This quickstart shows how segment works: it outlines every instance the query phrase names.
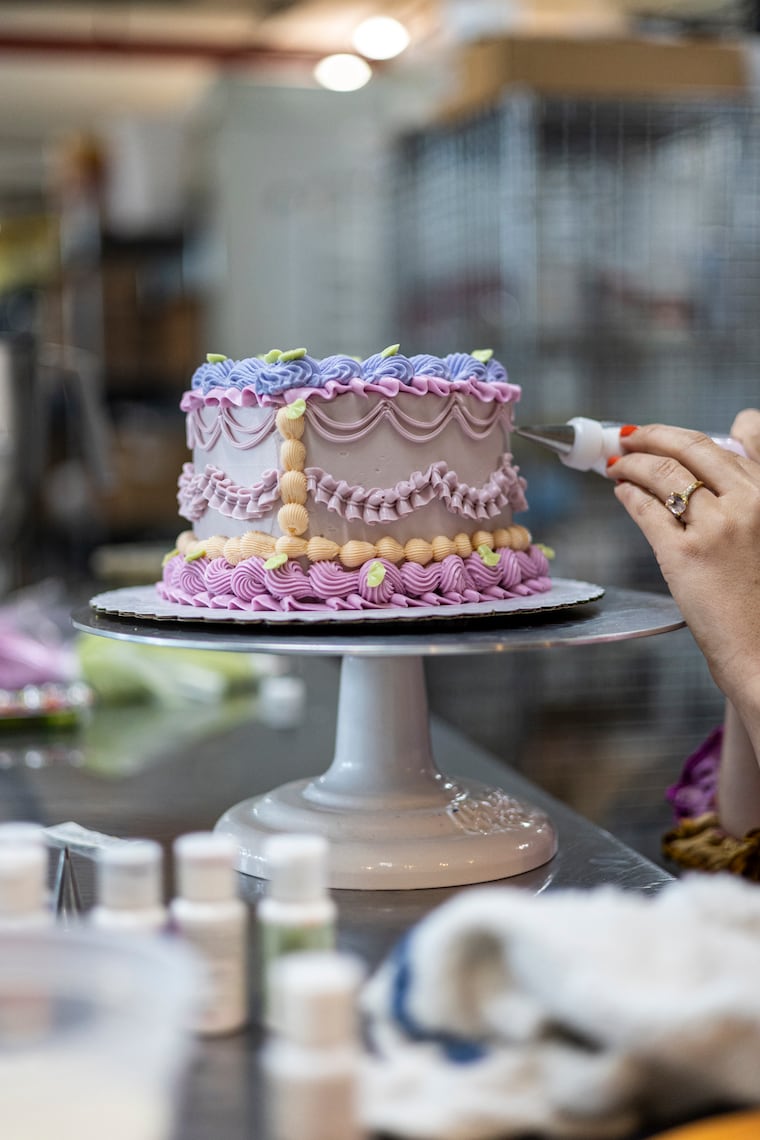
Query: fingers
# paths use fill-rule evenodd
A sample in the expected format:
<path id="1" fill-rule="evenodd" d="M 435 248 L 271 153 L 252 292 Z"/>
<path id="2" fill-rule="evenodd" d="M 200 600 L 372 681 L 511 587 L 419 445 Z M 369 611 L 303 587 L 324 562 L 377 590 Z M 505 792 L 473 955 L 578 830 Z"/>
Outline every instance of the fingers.
<path id="1" fill-rule="evenodd" d="M 700 496 L 699 508 L 702 520 L 709 516 L 704 513 L 717 507 L 718 499 L 707 485 L 676 459 L 672 457 L 653 456 L 645 453 L 632 453 L 617 461 L 611 469 L 612 476 L 618 483 L 634 485 L 645 494 L 648 503 L 643 500 L 618 496 L 628 509 L 628 503 L 636 503 L 637 519 L 650 503 L 655 504 L 670 530 L 673 523 L 692 521 L 694 516 L 691 507 L 691 496 Z M 667 503 L 672 499 L 672 509 Z"/>
<path id="2" fill-rule="evenodd" d="M 741 442 L 748 456 L 756 462 L 760 462 L 760 410 L 754 409 L 746 409 L 738 413 L 731 428 L 730 435 Z"/>
<path id="3" fill-rule="evenodd" d="M 664 507 L 662 502 L 640 486 L 632 482 L 620 482 L 615 486 L 614 493 L 655 551 L 660 550 L 665 542 L 672 541 L 674 529 L 682 530 L 681 523 Z"/>
<path id="4" fill-rule="evenodd" d="M 746 481 L 747 475 L 743 460 L 738 456 L 719 447 L 705 434 L 684 429 L 656 424 L 639 428 L 620 441 L 625 453 L 611 473 L 615 479 L 633 479 L 662 499 L 672 491 L 682 489 L 698 478 L 717 495 L 724 494 Z"/>

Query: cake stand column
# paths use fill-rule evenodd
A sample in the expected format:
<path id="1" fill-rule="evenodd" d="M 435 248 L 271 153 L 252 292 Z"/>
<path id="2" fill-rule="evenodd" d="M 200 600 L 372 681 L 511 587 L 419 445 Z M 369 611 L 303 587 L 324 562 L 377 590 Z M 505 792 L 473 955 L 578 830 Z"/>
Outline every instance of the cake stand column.
<path id="1" fill-rule="evenodd" d="M 334 808 L 341 804 L 352 809 L 357 806 L 390 809 L 393 805 L 405 807 L 413 802 L 439 801 L 444 794 L 442 774 L 435 767 L 429 731 L 429 717 L 423 659 L 419 657 L 378 657 L 373 659 L 347 656 L 342 661 L 334 760 L 326 773 L 308 785 L 305 794 L 310 801 Z"/>
<path id="2" fill-rule="evenodd" d="M 556 835 L 548 816 L 495 788 L 472 781 L 464 783 L 439 771 L 432 752 L 423 661 L 422 656 L 347 656 L 342 661 L 335 752 L 330 768 L 317 778 L 292 782 L 230 808 L 219 821 L 216 829 L 233 837 L 238 847 L 241 872 L 267 878 L 263 847 L 268 836 L 286 831 L 322 833 L 330 842 L 330 886 L 338 888 L 369 889 L 402 889 L 450 886 L 498 879 L 528 871 L 547 862 L 556 851 Z"/>

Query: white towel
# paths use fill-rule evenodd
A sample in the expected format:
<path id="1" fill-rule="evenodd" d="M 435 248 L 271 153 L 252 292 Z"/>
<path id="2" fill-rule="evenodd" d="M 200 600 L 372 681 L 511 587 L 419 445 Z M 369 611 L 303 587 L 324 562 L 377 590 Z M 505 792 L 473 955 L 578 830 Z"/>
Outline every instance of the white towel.
<path id="1" fill-rule="evenodd" d="M 609 887 L 532 895 L 510 887 L 471 888 L 439 907 L 411 930 L 366 986 L 361 999 L 374 1051 L 367 1065 L 363 1095 L 365 1121 L 369 1128 L 419 1140 L 491 1140 L 536 1132 L 547 1136 L 613 1140 L 646 1121 L 668 1120 L 727 1103 L 760 1104 L 760 888 L 730 875 L 693 876 L 674 882 L 652 897 Z"/>

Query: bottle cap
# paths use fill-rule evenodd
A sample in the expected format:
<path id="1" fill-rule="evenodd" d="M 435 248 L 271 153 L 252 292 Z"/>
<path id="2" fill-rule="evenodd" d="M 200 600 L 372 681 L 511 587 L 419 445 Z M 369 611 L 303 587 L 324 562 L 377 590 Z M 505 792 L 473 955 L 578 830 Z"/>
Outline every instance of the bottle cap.
<path id="1" fill-rule="evenodd" d="M 272 962 L 269 969 L 269 982 L 277 1011 L 275 1030 L 280 1036 L 301 1045 L 317 1048 L 355 1042 L 358 1034 L 357 997 L 365 972 L 361 961 L 352 955 L 334 951 L 307 951 L 284 954 Z"/>
<path id="2" fill-rule="evenodd" d="M 315 834 L 284 834 L 271 837 L 264 845 L 263 853 L 270 881 L 270 896 L 278 901 L 305 903 L 319 901 L 327 895 L 327 870 L 328 844 L 325 837 Z"/>
<path id="3" fill-rule="evenodd" d="M 152 908 L 162 905 L 162 850 L 160 845 L 152 840 L 139 840 L 120 843 L 104 847 L 98 851 L 96 862 L 97 901 L 100 906 L 111 909 L 135 909 Z"/>
<path id="4" fill-rule="evenodd" d="M 12 844 L 0 844 L 0 918 L 29 914 L 46 908 L 47 875 L 48 865 L 47 851 L 37 842 Z"/>
<path id="5" fill-rule="evenodd" d="M 200 902 L 226 901 L 237 896 L 235 871 L 237 852 L 236 844 L 228 836 L 212 832 L 193 832 L 179 837 L 174 844 L 174 851 L 177 864 L 177 883 L 179 896 L 188 900 Z"/>
<path id="6" fill-rule="evenodd" d="M 306 698 L 306 686 L 302 678 L 289 675 L 271 675 L 262 678 L 259 687 L 258 719 L 269 727 L 283 729 L 296 727 L 303 720 Z"/>

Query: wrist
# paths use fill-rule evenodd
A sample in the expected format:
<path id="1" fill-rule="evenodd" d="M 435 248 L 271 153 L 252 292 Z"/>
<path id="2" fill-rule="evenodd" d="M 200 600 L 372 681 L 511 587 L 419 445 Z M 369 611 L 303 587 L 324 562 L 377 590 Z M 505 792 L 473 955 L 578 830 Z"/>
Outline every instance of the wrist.
<path id="1" fill-rule="evenodd" d="M 756 672 L 744 670 L 736 682 L 723 686 L 723 691 L 735 709 L 754 748 L 756 756 L 760 756 L 760 669 Z"/>

